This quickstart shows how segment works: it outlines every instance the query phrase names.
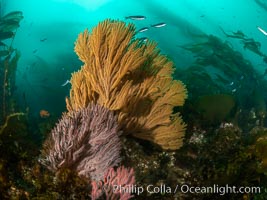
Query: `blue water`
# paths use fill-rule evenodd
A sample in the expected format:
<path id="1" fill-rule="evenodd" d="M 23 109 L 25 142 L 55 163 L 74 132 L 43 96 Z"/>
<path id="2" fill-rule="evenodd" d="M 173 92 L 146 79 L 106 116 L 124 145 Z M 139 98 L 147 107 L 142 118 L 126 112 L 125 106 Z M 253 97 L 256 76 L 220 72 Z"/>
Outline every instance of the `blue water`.
<path id="1" fill-rule="evenodd" d="M 190 52 L 183 50 L 180 46 L 194 42 L 199 42 L 199 38 L 194 36 L 202 34 L 214 35 L 230 43 L 234 49 L 242 53 L 245 58 L 249 60 L 260 74 L 264 72 L 267 65 L 263 61 L 261 57 L 246 49 L 245 50 L 239 40 L 228 38 L 222 33 L 221 28 L 228 33 L 235 32 L 240 30 L 250 38 L 252 38 L 261 43 L 261 51 L 267 55 L 267 37 L 256 28 L 258 26 L 267 31 L 267 13 L 266 8 L 259 5 L 264 0 L 218 0 L 214 1 L 200 0 L 186 0 L 182 1 L 164 0 L 103 0 L 98 1 L 76 0 L 1 0 L 1 15 L 16 10 L 23 11 L 24 18 L 21 22 L 21 26 L 17 31 L 13 46 L 21 52 L 21 56 L 17 71 L 17 94 L 21 102 L 26 101 L 32 111 L 38 114 L 39 110 L 44 109 L 56 114 L 65 110 L 65 97 L 68 96 L 70 85 L 64 87 L 60 86 L 71 77 L 71 73 L 78 70 L 82 64 L 78 59 L 73 50 L 75 41 L 78 34 L 88 27 L 90 29 L 99 22 L 107 18 L 117 19 L 126 21 L 124 16 L 135 15 L 145 15 L 147 20 L 137 21 L 126 20 L 132 22 L 136 25 L 137 29 L 148 26 L 152 24 L 163 22 L 167 24 L 165 27 L 150 30 L 142 33 L 138 33 L 136 37 L 147 37 L 157 42 L 162 52 L 174 61 L 176 68 L 184 69 L 190 66 L 194 60 L 193 56 Z M 24 100 L 21 99 L 25 96 Z"/>

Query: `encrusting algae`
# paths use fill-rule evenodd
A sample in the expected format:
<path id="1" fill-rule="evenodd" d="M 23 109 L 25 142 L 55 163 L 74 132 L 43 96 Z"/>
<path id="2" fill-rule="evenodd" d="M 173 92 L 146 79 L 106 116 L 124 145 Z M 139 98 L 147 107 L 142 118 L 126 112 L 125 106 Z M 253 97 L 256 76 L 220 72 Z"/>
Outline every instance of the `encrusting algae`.
<path id="1" fill-rule="evenodd" d="M 186 125 L 182 120 L 179 113 L 173 113 L 173 108 L 177 106 L 182 106 L 187 96 L 187 90 L 181 81 L 173 80 L 172 75 L 174 68 L 173 63 L 165 56 L 160 54 L 160 50 L 156 48 L 155 42 L 143 42 L 138 39 L 134 39 L 135 33 L 135 29 L 133 24 L 126 25 L 126 23 L 120 21 L 106 20 L 96 26 L 91 33 L 87 30 L 80 34 L 75 46 L 75 51 L 84 64 L 80 70 L 72 74 L 71 82 L 72 86 L 70 93 L 70 97 L 66 99 L 67 107 L 68 111 L 77 110 L 85 107 L 90 103 L 98 104 L 116 112 L 118 116 L 119 125 L 125 134 L 130 134 L 138 138 L 151 141 L 159 145 L 164 149 L 174 150 L 181 147 Z"/>

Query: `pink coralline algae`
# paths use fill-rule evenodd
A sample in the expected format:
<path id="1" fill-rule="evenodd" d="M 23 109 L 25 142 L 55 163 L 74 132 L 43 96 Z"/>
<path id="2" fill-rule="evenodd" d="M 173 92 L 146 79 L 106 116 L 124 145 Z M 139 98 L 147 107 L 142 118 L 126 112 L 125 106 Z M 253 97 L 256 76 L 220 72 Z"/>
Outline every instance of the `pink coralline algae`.
<path id="1" fill-rule="evenodd" d="M 93 180 L 103 180 L 105 171 L 117 165 L 121 160 L 120 156 L 121 144 L 119 138 L 120 133 L 116 115 L 111 111 L 101 106 L 90 104 L 88 107 L 80 110 L 64 114 L 61 120 L 57 123 L 56 127 L 52 130 L 50 137 L 45 141 L 40 162 L 53 172 L 57 172 L 60 168 L 68 168 L 77 171 L 79 175 L 84 176 Z"/>
<path id="2" fill-rule="evenodd" d="M 127 200 L 133 197 L 132 193 L 132 189 L 135 183 L 135 179 L 134 172 L 133 168 L 126 169 L 123 165 L 115 170 L 112 168 L 108 169 L 102 181 L 92 181 L 92 191 L 91 196 L 92 200 L 93 200 L 100 199 L 98 198 L 105 196 L 107 200 L 108 199 L 117 200 Z"/>

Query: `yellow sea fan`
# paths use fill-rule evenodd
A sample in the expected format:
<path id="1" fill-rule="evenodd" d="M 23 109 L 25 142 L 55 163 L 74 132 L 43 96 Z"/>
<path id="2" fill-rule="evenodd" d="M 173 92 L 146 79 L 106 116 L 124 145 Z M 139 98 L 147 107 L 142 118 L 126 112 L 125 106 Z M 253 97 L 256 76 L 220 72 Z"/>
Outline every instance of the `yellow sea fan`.
<path id="1" fill-rule="evenodd" d="M 183 106 L 187 93 L 183 83 L 172 79 L 172 74 L 174 70 L 173 63 L 160 53 L 159 49 L 156 48 L 156 43 L 152 42 L 143 43 L 137 39 L 134 39 L 135 29 L 132 24 L 127 25 L 123 22 L 109 20 L 105 20 L 93 29 L 91 33 L 87 30 L 80 34 L 76 43 L 75 50 L 79 57 L 84 63 L 83 67 L 79 71 L 72 74 L 70 97 L 66 99 L 67 107 L 69 111 L 85 107 L 91 102 L 101 105 L 117 112 L 119 123 L 125 134 L 130 134 L 136 137 L 154 142 L 159 145 L 164 149 L 177 149 L 182 145 L 182 141 L 185 129 L 185 125 L 178 114 L 172 115 L 174 106 Z"/>

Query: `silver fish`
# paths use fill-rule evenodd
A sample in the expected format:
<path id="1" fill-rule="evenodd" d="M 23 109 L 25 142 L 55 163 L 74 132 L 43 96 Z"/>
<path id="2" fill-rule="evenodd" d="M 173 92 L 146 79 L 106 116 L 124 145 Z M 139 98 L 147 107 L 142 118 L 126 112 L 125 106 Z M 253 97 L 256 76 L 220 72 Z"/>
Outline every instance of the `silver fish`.
<path id="1" fill-rule="evenodd" d="M 129 16 L 125 17 L 125 19 L 138 20 L 142 20 L 146 19 L 146 17 L 141 15 L 137 15 L 135 16 Z"/>
<path id="2" fill-rule="evenodd" d="M 66 82 L 61 85 L 63 87 L 67 85 L 68 83 L 72 83 L 68 80 Z"/>
<path id="3" fill-rule="evenodd" d="M 152 25 L 150 26 L 153 27 L 158 28 L 166 26 L 166 23 L 162 22 L 164 23 L 160 23 Z"/>
<path id="4" fill-rule="evenodd" d="M 237 90 L 235 87 L 232 91 L 232 93 L 235 93 Z"/>
<path id="5" fill-rule="evenodd" d="M 145 27 L 140 29 L 136 32 L 140 32 L 139 33 L 147 31 L 149 28 L 147 27 Z"/>
<path id="6" fill-rule="evenodd" d="M 143 38 L 138 38 L 141 42 L 145 42 L 149 39 L 146 37 L 141 37 Z"/>
<path id="7" fill-rule="evenodd" d="M 257 29 L 266 36 L 267 36 L 267 32 L 260 27 L 258 25 Z"/>

